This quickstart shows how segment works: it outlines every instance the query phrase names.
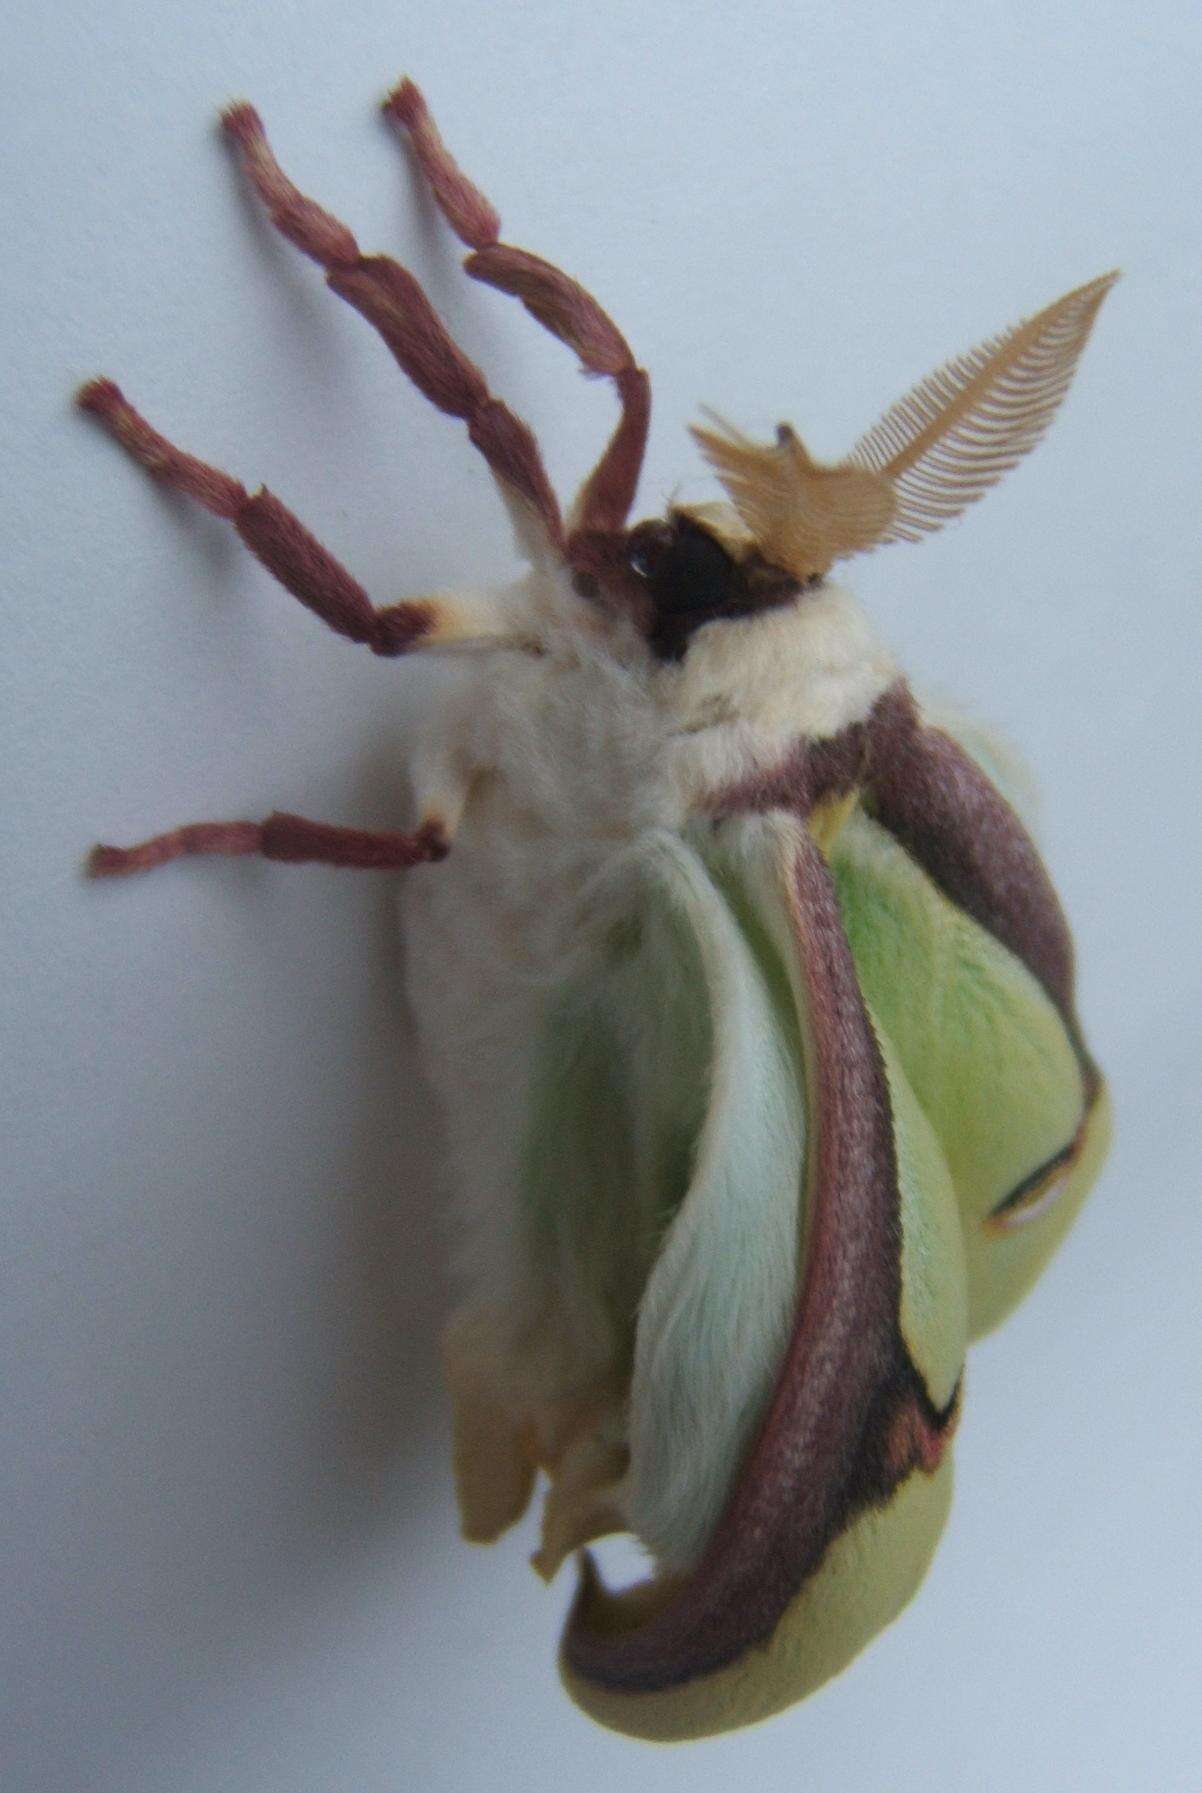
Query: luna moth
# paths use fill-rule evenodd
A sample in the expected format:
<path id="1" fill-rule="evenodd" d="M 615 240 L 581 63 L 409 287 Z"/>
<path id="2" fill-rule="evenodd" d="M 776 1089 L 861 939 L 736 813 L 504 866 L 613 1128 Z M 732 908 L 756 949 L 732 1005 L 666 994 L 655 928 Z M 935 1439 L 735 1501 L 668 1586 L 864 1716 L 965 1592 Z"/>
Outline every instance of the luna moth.
<path id="1" fill-rule="evenodd" d="M 417 596 L 379 607 L 281 502 L 174 447 L 105 379 L 79 397 L 153 476 L 228 520 L 265 568 L 331 629 L 385 657 L 455 650 L 464 668 L 413 768 L 418 817 L 410 829 L 372 833 L 294 816 L 190 824 L 132 847 L 94 849 L 95 874 L 125 874 L 198 852 L 404 870 L 408 994 L 462 1202 L 461 1300 L 445 1335 L 458 1498 L 466 1536 L 491 1541 L 525 1513 L 540 1475 L 547 1485 L 536 1565 L 548 1578 L 574 1552 L 581 1567 L 560 1656 L 568 1692 L 600 1722 L 638 1737 L 694 1738 L 766 1717 L 816 1689 L 898 1613 L 920 1582 L 945 1522 L 966 1342 L 999 1322 L 1030 1286 L 1069 1227 L 1107 1149 L 1108 1100 L 1076 1015 L 1071 935 L 1007 769 L 980 731 L 929 715 L 832 566 L 886 543 L 919 541 L 980 499 L 1045 434 L 1115 275 L 1095 279 L 927 376 L 835 465 L 815 461 L 789 424 L 763 443 L 711 415 L 692 434 L 725 495 L 629 525 L 650 420 L 650 382 L 616 326 L 585 289 L 548 262 L 502 241 L 499 216 L 449 155 L 418 88 L 406 79 L 385 102 L 477 280 L 510 295 L 617 392 L 617 428 L 565 516 L 532 434 L 447 333 L 412 273 L 393 259 L 362 254 L 352 232 L 290 183 L 249 104 L 230 108 L 224 126 L 274 224 L 372 326 L 422 394 L 469 429 L 512 519 L 523 575 L 494 590 Z M 586 1546 L 616 1529 L 642 1540 L 652 1572 L 631 1589 L 607 1588 Z"/>

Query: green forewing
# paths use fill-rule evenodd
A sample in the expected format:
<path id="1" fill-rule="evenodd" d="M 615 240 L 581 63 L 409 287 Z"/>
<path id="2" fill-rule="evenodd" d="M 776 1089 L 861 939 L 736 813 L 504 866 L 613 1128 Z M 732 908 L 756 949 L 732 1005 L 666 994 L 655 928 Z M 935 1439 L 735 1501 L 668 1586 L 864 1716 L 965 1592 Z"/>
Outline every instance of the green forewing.
<path id="1" fill-rule="evenodd" d="M 1085 1090 L 1080 1064 L 1062 1018 L 1042 987 L 1018 959 L 948 899 L 888 832 L 860 811 L 849 820 L 836 843 L 832 864 L 843 920 L 862 988 L 942 1148 L 951 1171 L 964 1225 L 973 1332 L 993 1323 L 1021 1296 L 1067 1224 L 1067 1214 L 1054 1207 L 1028 1227 L 1002 1237 L 985 1226 L 989 1216 L 1018 1186 L 1072 1143 L 1084 1116 Z"/>

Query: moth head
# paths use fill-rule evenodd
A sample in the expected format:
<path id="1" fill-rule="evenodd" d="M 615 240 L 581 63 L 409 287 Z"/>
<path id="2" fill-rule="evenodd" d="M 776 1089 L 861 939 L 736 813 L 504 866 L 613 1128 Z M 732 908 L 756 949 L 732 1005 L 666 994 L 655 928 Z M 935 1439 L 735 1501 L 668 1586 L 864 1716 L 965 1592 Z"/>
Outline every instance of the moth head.
<path id="1" fill-rule="evenodd" d="M 573 541 L 576 592 L 626 615 L 659 661 L 680 661 L 696 629 L 713 622 L 747 618 L 792 602 L 819 584 L 839 556 L 875 544 L 889 524 L 895 509 L 892 487 L 880 475 L 855 467 L 822 467 L 812 460 L 789 424 L 780 424 L 774 444 L 762 447 L 715 417 L 712 428 L 691 431 L 730 494 L 730 501 L 672 506 L 663 517 L 645 520 L 613 536 Z"/>
<path id="2" fill-rule="evenodd" d="M 773 441 L 758 442 L 711 412 L 690 432 L 727 493 L 727 503 L 672 508 L 665 517 L 612 533 L 576 534 L 569 543 L 577 591 L 626 611 L 659 659 L 680 659 L 698 626 L 777 607 L 819 584 L 835 562 L 889 542 L 922 540 L 979 499 L 1040 441 L 1066 393 L 1098 310 L 1118 274 L 1112 272 L 1079 287 L 1031 317 L 937 368 L 890 408 L 839 463 L 816 461 L 789 423 L 778 424 Z"/>
<path id="3" fill-rule="evenodd" d="M 784 568 L 770 564 L 732 506 L 717 504 L 672 507 L 662 518 L 647 519 L 610 539 L 586 544 L 587 564 L 576 569 L 576 592 L 626 615 L 658 660 L 671 662 L 681 659 L 695 630 L 715 620 L 743 617 L 793 601 L 806 583 Z"/>

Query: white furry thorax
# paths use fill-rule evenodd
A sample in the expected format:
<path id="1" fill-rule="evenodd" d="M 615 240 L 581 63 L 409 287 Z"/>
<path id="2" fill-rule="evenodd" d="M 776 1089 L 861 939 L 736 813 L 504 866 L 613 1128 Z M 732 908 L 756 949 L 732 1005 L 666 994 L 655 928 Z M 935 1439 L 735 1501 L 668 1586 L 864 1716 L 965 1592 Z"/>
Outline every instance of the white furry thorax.
<path id="1" fill-rule="evenodd" d="M 802 738 L 824 739 L 862 719 L 897 671 L 851 593 L 833 583 L 801 593 L 792 603 L 745 618 L 707 623 L 695 633 L 679 663 L 658 663 L 629 628 L 592 609 L 565 585 L 535 574 L 503 596 L 530 626 L 522 647 L 473 655 L 415 770 L 422 812 L 449 813 L 460 823 L 448 861 L 412 879 L 434 902 L 463 903 L 458 922 L 525 979 L 556 981 L 582 960 L 622 911 L 641 842 L 654 831 L 683 832 L 717 791 L 780 763 Z"/>
<path id="2" fill-rule="evenodd" d="M 631 838 L 649 825 L 680 828 L 712 793 L 784 758 L 801 738 L 822 740 L 863 719 L 896 674 L 896 666 L 849 590 L 832 583 L 801 593 L 793 602 L 743 618 L 710 622 L 694 633 L 680 662 L 660 663 L 625 629 L 582 609 L 581 598 L 532 582 L 520 591 L 537 620 L 538 652 L 483 656 L 455 708 L 448 741 L 473 781 L 499 780 L 517 810 L 565 837 Z"/>

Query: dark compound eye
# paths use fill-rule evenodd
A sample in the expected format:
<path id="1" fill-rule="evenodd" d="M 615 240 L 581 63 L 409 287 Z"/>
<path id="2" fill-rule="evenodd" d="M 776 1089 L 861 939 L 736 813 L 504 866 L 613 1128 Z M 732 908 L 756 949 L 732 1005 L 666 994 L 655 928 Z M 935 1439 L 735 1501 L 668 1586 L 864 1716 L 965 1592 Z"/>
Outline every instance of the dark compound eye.
<path id="1" fill-rule="evenodd" d="M 713 536 L 688 519 L 678 518 L 671 524 L 662 522 L 638 526 L 631 534 L 629 559 L 632 570 L 649 585 L 657 610 L 674 614 L 718 611 L 726 607 L 732 598 L 738 570 L 735 563 Z"/>
<path id="2" fill-rule="evenodd" d="M 655 580 L 656 597 L 661 606 L 674 612 L 711 611 L 723 609 L 731 600 L 737 575 L 736 564 L 715 539 L 703 531 L 691 525 L 681 529 Z"/>
<path id="3" fill-rule="evenodd" d="M 744 616 L 791 600 L 801 588 L 797 580 L 753 555 L 737 562 L 713 534 L 685 514 L 672 513 L 668 518 L 641 522 L 625 537 L 624 554 L 627 571 L 639 585 L 645 608 L 639 623 L 658 658 L 674 661 L 682 656 L 693 633 L 709 620 Z"/>

